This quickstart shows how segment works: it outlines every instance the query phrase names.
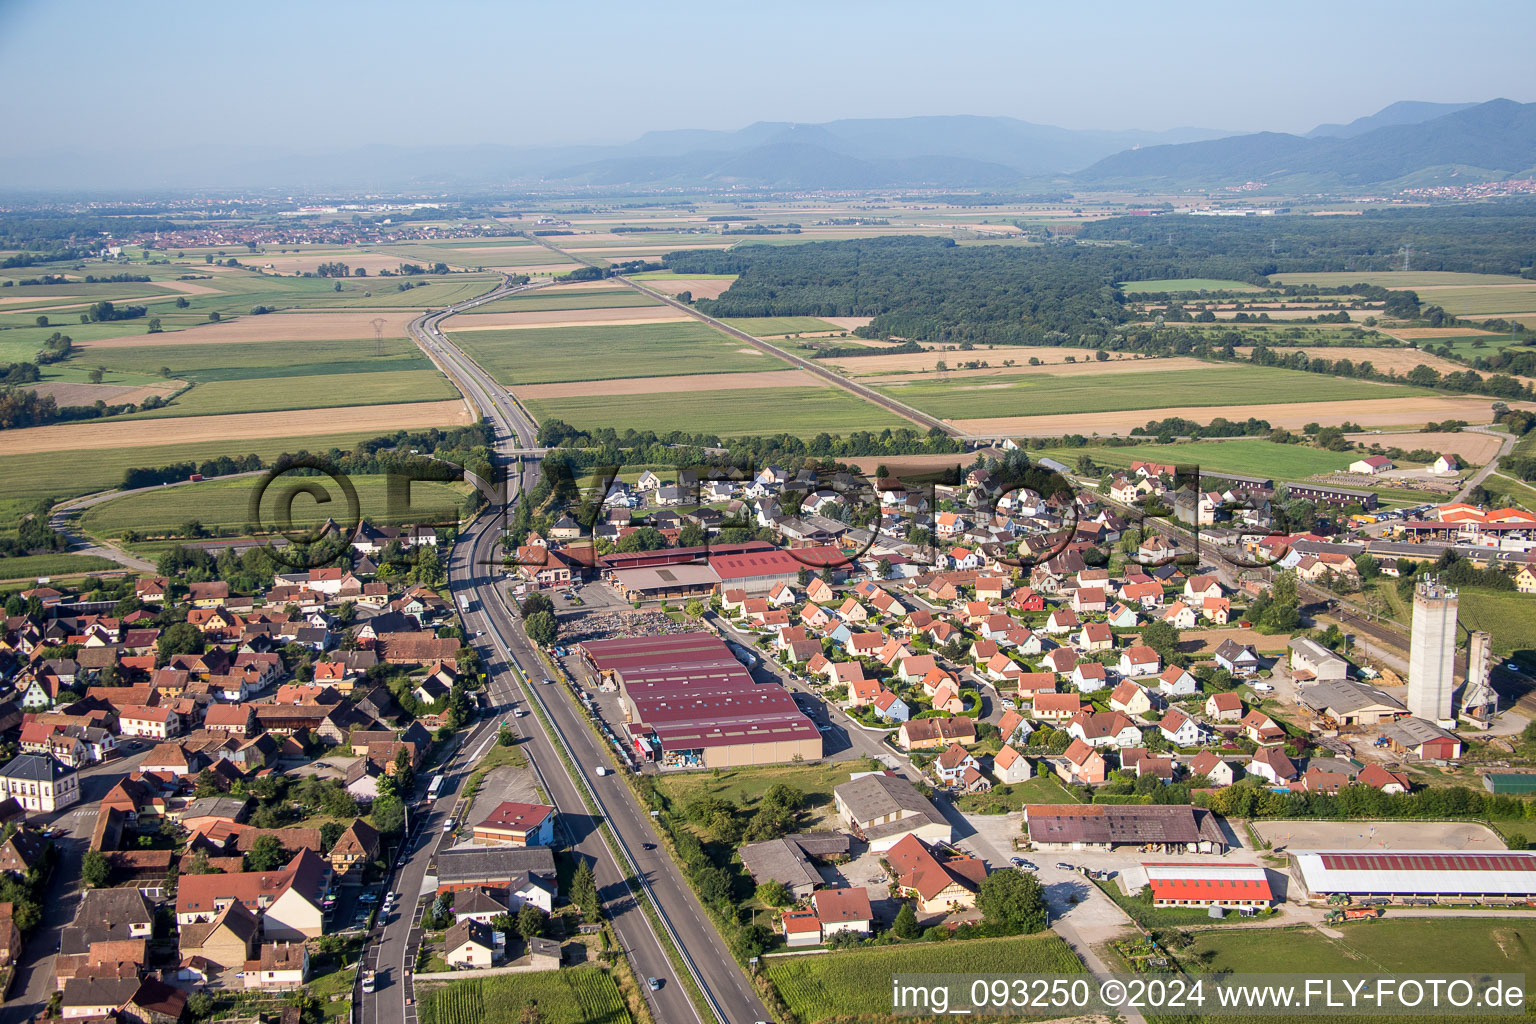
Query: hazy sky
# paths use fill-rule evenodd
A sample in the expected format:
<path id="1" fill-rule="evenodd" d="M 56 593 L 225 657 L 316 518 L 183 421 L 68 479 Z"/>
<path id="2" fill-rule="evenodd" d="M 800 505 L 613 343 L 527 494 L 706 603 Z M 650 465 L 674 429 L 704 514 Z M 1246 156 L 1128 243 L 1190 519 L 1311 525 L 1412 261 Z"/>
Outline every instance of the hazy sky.
<path id="1" fill-rule="evenodd" d="M 311 151 L 374 143 L 519 143 L 618 142 L 656 128 L 736 128 L 758 120 L 822 121 L 842 117 L 961 113 L 1004 115 L 1072 128 L 1171 128 L 1305 131 L 1321 121 L 1347 121 L 1397 100 L 1536 100 L 1527 54 L 1536 37 L 1536 3 L 1299 1 L 1283 5 L 1177 2 L 946 3 L 866 2 L 561 2 L 519 3 L 261 0 L 257 3 L 0 0 L 0 81 L 8 98 L 3 149 L 172 149 L 209 143 Z"/>

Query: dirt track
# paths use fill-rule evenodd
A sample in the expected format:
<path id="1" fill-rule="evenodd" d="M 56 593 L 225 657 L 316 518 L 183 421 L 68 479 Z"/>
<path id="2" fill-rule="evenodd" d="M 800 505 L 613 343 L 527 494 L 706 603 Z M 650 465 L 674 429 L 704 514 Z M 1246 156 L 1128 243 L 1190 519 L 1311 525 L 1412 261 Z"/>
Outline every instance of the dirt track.
<path id="1" fill-rule="evenodd" d="M 599 381 L 566 382 L 519 386 L 514 389 L 516 396 L 523 400 L 589 396 L 598 390 L 605 395 L 623 395 L 734 390 L 750 390 L 769 387 L 822 386 L 820 379 L 802 370 L 770 371 L 630 378 Z"/>
<path id="2" fill-rule="evenodd" d="M 275 313 L 259 316 L 246 316 L 230 321 L 150 335 L 142 333 L 92 340 L 76 340 L 75 345 L 82 348 L 106 348 L 232 342 L 292 340 L 335 340 L 358 339 L 371 342 L 375 334 L 371 321 L 382 318 L 386 321 L 383 329 L 385 338 L 398 338 L 407 336 L 406 324 L 416 315 L 409 311 L 370 311 Z"/>
<path id="3" fill-rule="evenodd" d="M 93 421 L 0 431 L 0 455 L 64 451 L 79 449 L 122 448 L 225 440 L 229 441 L 375 430 L 382 432 L 400 429 L 466 425 L 470 422 L 462 400 L 436 402 L 189 417 L 175 417 L 122 421 Z"/>
<path id="4" fill-rule="evenodd" d="M 1069 433 L 1096 434 L 1127 434 L 1151 420 L 1177 416 L 1205 424 L 1218 416 L 1240 421 L 1252 417 L 1268 420 L 1273 426 L 1297 429 L 1313 421 L 1325 426 L 1353 422 L 1365 427 L 1405 427 L 1448 418 L 1457 418 L 1482 425 L 1491 421 L 1491 400 L 1484 398 L 1453 398 L 1417 397 L 1411 398 L 1258 405 L 1164 408 L 1095 413 L 1090 412 L 1023 417 L 1000 417 L 951 421 L 965 433 L 998 436 L 1057 436 Z M 1511 407 L 1536 409 L 1536 403 L 1514 402 Z"/>

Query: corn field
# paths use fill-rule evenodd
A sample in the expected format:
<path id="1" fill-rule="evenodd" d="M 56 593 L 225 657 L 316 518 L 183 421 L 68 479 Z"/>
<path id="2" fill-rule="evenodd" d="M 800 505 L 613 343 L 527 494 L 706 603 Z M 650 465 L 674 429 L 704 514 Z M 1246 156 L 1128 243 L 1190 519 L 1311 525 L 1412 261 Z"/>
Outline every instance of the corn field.
<path id="1" fill-rule="evenodd" d="M 420 1024 L 518 1024 L 525 1005 L 536 1000 L 544 1024 L 632 1024 L 632 1020 L 613 978 L 602 968 L 593 966 L 538 973 L 515 974 L 453 982 L 423 994 L 419 1007 Z"/>

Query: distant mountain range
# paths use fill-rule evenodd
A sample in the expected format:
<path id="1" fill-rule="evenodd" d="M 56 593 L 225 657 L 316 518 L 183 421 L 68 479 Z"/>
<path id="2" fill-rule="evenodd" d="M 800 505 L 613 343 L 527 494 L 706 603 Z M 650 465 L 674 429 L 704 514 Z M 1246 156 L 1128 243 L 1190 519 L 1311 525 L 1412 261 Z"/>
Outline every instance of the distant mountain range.
<path id="1" fill-rule="evenodd" d="M 1081 187 L 1187 188 L 1262 181 L 1281 190 L 1375 187 L 1404 187 L 1449 183 L 1462 184 L 1530 175 L 1536 168 L 1536 105 L 1498 99 L 1475 105 L 1400 103 L 1348 125 L 1323 125 L 1305 137 L 1267 132 L 1173 145 L 1147 147 L 1116 153 L 1071 177 Z"/>
<path id="2" fill-rule="evenodd" d="M 650 132 L 626 144 L 606 146 L 521 147 L 498 144 L 439 146 L 378 145 L 320 154 L 277 153 L 262 147 L 203 147 L 151 153 L 115 153 L 108 159 L 77 153 L 32 154 L 0 159 L 0 190 L 94 191 L 103 190 L 265 189 L 314 192 L 352 190 L 488 191 L 649 188 L 747 188 L 852 190 L 923 187 L 1032 192 L 1113 188 L 1185 189 L 1263 180 L 1280 189 L 1308 190 L 1491 180 L 1517 175 L 1536 167 L 1536 106 L 1495 99 L 1478 105 L 1403 101 L 1346 124 L 1322 124 L 1304 136 L 1270 132 L 1241 134 L 1194 127 L 1161 132 L 1072 130 L 1010 118 L 963 115 L 839 120 L 817 124 L 759 122 L 735 131 L 685 130 Z"/>

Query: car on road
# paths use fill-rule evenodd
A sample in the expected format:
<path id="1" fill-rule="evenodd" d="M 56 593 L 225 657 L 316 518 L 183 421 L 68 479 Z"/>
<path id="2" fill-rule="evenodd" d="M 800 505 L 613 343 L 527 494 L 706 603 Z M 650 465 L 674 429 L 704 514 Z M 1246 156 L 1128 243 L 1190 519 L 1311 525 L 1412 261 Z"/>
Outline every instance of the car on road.
<path id="1" fill-rule="evenodd" d="M 818 731 L 824 733 L 831 731 L 832 727 L 830 724 L 819 724 L 817 727 Z"/>
<path id="2" fill-rule="evenodd" d="M 656 844 L 654 843 L 647 842 L 642 844 L 642 849 L 648 851 L 656 849 Z"/>
<path id="3" fill-rule="evenodd" d="M 366 994 L 370 994 L 374 992 L 376 987 L 376 979 L 373 971 L 367 971 L 363 973 L 361 991 Z"/>
<path id="4" fill-rule="evenodd" d="M 1057 869 L 1071 871 L 1076 870 L 1075 866 L 1066 862 L 1057 862 L 1055 866 Z"/>
<path id="5" fill-rule="evenodd" d="M 1269 693 L 1274 691 L 1275 687 L 1269 683 L 1259 682 L 1254 682 L 1249 684 L 1253 690 L 1263 693 Z"/>
<path id="6" fill-rule="evenodd" d="M 663 980 L 656 977 L 650 977 L 648 980 L 648 987 L 653 992 L 658 991 L 662 988 Z"/>

